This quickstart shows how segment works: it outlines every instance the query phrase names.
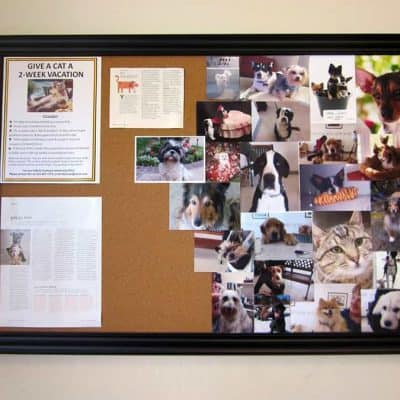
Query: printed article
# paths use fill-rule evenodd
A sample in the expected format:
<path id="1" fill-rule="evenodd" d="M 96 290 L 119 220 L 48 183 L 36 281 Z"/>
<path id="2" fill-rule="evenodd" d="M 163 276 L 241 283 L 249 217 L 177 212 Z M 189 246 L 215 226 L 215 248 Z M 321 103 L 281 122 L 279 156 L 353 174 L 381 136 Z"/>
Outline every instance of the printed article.
<path id="1" fill-rule="evenodd" d="M 2 145 L 1 164 L 1 181 L 17 183 L 95 183 L 99 183 L 100 127 L 100 85 L 101 59 L 96 57 L 85 58 L 5 58 L 4 65 Z"/>
<path id="2" fill-rule="evenodd" d="M 183 128 L 184 86 L 184 68 L 111 68 L 110 77 L 110 128 Z"/>
<path id="3" fill-rule="evenodd" d="M 100 197 L 3 197 L 1 201 L 0 260 L 0 326 L 13 327 L 101 327 L 101 250 L 102 202 Z"/>

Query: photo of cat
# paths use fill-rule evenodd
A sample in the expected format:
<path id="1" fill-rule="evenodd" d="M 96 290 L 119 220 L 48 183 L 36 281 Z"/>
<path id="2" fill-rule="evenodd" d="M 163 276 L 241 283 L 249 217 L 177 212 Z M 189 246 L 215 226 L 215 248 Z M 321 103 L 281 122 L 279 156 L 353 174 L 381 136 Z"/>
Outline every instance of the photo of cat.
<path id="1" fill-rule="evenodd" d="M 315 212 L 313 216 L 314 269 L 315 273 L 314 277 L 315 283 L 352 283 L 359 284 L 363 289 L 372 287 L 373 269 L 373 264 L 372 241 L 370 233 L 370 226 L 369 213 L 358 212 L 354 211 L 353 213 L 345 212 L 332 213 L 322 212 Z"/>

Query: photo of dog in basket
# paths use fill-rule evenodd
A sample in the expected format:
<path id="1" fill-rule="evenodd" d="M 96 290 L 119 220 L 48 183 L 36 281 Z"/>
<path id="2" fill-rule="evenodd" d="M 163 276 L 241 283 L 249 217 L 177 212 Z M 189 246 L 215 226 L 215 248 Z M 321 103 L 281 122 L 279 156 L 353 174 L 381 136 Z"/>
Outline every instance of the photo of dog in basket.
<path id="1" fill-rule="evenodd" d="M 312 123 L 335 123 L 346 124 L 351 123 L 355 124 L 356 120 L 355 88 L 354 69 L 354 56 L 312 56 L 310 59 L 310 76 L 312 96 L 311 99 L 311 119 Z"/>
<path id="2" fill-rule="evenodd" d="M 363 156 L 360 168 L 365 175 L 372 180 L 379 180 L 392 179 L 400 177 L 400 99 L 398 95 L 400 88 L 400 56 L 356 56 L 357 107 L 359 119 L 357 125 L 357 132 L 363 145 Z"/>
<path id="3" fill-rule="evenodd" d="M 251 117 L 251 106 L 250 102 L 197 102 L 197 135 L 206 137 L 207 142 L 218 141 L 234 142 L 251 141 L 252 124 Z"/>

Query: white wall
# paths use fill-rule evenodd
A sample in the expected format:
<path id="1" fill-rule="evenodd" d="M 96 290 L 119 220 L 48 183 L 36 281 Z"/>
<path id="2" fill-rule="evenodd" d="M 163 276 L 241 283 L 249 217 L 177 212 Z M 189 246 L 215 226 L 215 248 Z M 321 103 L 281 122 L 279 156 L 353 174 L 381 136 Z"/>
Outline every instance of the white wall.
<path id="1" fill-rule="evenodd" d="M 101 400 L 142 398 L 147 399 L 203 399 L 213 398 L 250 399 L 254 398 L 301 399 L 398 399 L 400 394 L 398 381 L 400 372 L 400 356 L 392 355 L 342 356 L 239 356 L 228 357 L 156 356 L 54 356 L 0 355 L 0 400 L 92 399 Z M 138 1 L 126 0 L 104 1 L 96 0 L 57 2 L 46 0 L 31 2 L 20 0 L 1 0 L 0 34 L 169 33 L 275 33 L 398 32 L 400 4 L 397 0 L 368 2 L 343 0 L 329 1 L 314 0 L 275 2 L 252 0 L 238 2 L 223 0 L 168 0 Z"/>

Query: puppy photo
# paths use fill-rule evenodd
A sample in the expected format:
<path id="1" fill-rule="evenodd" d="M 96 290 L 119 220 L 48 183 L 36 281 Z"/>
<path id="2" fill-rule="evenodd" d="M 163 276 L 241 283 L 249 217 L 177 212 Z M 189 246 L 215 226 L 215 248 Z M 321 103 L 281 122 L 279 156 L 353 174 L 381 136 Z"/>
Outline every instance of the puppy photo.
<path id="1" fill-rule="evenodd" d="M 367 318 L 368 324 L 363 331 L 383 332 L 394 333 L 400 333 L 400 290 L 377 289 L 372 291 L 370 298 L 366 297 L 362 307 L 367 309 Z"/>
<path id="2" fill-rule="evenodd" d="M 134 174 L 136 183 L 182 182 L 204 182 L 205 178 L 205 141 L 204 137 L 141 137 L 139 136 L 135 138 L 135 170 Z"/>
<path id="3" fill-rule="evenodd" d="M 241 152 L 246 158 L 246 168 L 242 171 L 246 176 L 241 185 L 241 208 L 242 212 L 248 211 L 253 212 L 279 212 L 294 209 L 299 209 L 298 183 L 298 150 L 297 143 L 285 143 L 266 143 L 260 144 L 252 143 L 248 146 L 241 145 Z"/>
<path id="4" fill-rule="evenodd" d="M 294 235 L 286 232 L 285 226 L 283 222 L 276 218 L 269 218 L 260 226 L 260 230 L 262 234 L 262 239 L 264 244 L 268 244 L 272 243 L 283 242 L 287 245 L 293 246 L 297 244 L 297 240 Z"/>
<path id="5" fill-rule="evenodd" d="M 352 55 L 322 55 L 320 56 L 311 56 L 309 68 L 311 85 L 310 111 L 311 120 L 311 124 L 356 124 L 357 115 L 356 106 L 355 85 L 354 67 L 356 58 Z M 319 136 L 324 133 L 315 131 Z"/>
<path id="6" fill-rule="evenodd" d="M 235 182 L 230 183 L 204 183 L 170 184 L 170 229 L 195 230 L 215 230 L 219 231 L 236 229 L 240 229 L 240 184 Z"/>
<path id="7" fill-rule="evenodd" d="M 392 330 L 398 330 L 400 325 L 400 291 L 391 291 L 380 296 L 378 300 L 373 309 L 373 314 L 380 315 L 380 324 L 381 328 Z"/>

